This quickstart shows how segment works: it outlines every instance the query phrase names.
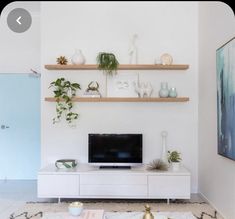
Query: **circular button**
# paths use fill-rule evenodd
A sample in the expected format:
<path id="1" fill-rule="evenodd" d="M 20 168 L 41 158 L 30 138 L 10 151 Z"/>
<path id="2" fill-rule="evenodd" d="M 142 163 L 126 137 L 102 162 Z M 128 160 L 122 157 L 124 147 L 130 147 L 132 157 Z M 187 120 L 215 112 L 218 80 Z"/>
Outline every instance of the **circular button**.
<path id="1" fill-rule="evenodd" d="M 29 12 L 26 10 L 22 8 L 15 8 L 8 14 L 7 21 L 8 27 L 14 32 L 18 33 L 22 33 L 26 31 L 30 28 L 32 22 L 32 18 Z"/>

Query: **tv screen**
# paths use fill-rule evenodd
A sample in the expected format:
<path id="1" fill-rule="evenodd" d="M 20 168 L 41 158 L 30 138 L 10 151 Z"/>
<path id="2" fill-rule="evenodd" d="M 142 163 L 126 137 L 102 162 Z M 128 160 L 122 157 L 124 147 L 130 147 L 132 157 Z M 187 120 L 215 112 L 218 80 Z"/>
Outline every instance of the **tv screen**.
<path id="1" fill-rule="evenodd" d="M 89 134 L 88 139 L 89 148 L 88 151 L 88 159 L 89 163 L 94 163 L 98 165 L 121 165 L 119 166 L 126 165 L 131 166 L 137 164 L 142 164 L 142 134 Z"/>

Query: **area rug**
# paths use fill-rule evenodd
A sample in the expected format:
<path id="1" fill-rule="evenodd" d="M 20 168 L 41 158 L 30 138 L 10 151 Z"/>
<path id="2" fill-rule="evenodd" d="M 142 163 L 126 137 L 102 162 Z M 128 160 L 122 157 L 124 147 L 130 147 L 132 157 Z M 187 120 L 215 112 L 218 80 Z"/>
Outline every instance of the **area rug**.
<path id="1" fill-rule="evenodd" d="M 214 210 L 210 205 L 205 202 L 195 202 L 177 201 L 168 205 L 168 204 L 161 202 L 153 200 L 149 201 L 149 200 L 144 201 L 118 200 L 107 201 L 101 200 L 88 201 L 84 200 L 78 200 L 83 202 L 84 208 L 89 209 L 103 209 L 107 212 L 143 212 L 145 204 L 149 204 L 152 212 L 192 212 L 196 219 L 223 219 L 223 217 Z M 22 208 L 13 213 L 9 217 L 9 219 L 38 219 L 42 218 L 44 212 L 63 212 L 67 211 L 70 202 L 65 201 L 61 203 L 47 203 L 29 202 Z"/>

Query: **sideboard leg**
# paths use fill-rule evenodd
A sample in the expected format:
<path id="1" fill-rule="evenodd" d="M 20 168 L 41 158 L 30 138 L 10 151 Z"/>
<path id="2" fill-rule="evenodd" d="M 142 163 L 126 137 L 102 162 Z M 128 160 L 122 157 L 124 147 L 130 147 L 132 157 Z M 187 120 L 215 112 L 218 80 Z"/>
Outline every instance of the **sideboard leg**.
<path id="1" fill-rule="evenodd" d="M 169 206 L 170 202 L 170 199 L 167 199 L 167 203 Z"/>

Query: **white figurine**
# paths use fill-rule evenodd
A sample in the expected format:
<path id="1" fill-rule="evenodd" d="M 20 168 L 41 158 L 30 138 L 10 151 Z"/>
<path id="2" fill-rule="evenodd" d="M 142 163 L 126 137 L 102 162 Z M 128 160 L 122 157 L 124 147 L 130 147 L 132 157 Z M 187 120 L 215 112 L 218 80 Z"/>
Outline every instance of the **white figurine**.
<path id="1" fill-rule="evenodd" d="M 138 61 L 137 52 L 136 40 L 138 37 L 137 33 L 136 35 L 135 33 L 132 38 L 130 48 L 129 46 L 129 51 L 128 53 L 130 57 L 129 60 L 129 64 L 137 64 Z"/>

